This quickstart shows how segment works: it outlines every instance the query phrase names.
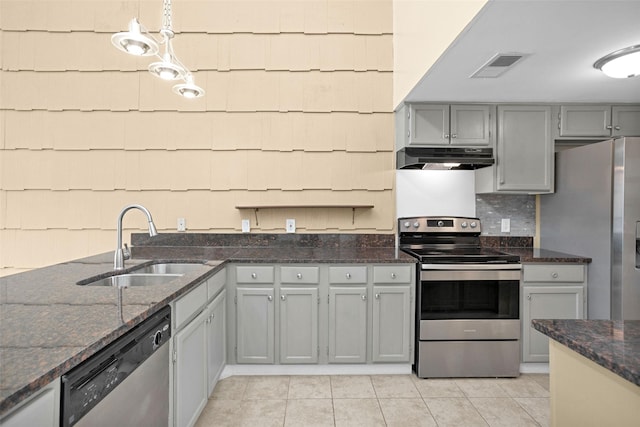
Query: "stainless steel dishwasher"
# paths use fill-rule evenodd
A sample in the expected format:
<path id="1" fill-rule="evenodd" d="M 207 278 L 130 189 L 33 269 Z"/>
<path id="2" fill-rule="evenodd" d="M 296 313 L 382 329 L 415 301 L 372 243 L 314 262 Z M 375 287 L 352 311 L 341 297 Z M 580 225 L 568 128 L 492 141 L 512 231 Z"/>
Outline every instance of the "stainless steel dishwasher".
<path id="1" fill-rule="evenodd" d="M 126 334 L 66 374 L 62 376 L 61 413 L 61 426 L 169 426 L 169 368 L 170 308 L 166 307 L 159 311 Z"/>

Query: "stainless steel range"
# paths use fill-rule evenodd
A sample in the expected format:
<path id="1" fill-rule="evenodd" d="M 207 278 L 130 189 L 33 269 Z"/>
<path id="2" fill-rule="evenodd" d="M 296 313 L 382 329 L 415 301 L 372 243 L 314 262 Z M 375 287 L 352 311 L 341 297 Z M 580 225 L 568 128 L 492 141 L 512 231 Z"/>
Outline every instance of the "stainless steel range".
<path id="1" fill-rule="evenodd" d="M 515 377 L 519 375 L 520 349 L 519 291 L 521 267 L 519 257 L 481 247 L 480 240 L 481 226 L 478 218 L 442 217 L 414 217 L 398 219 L 399 248 L 420 260 L 417 272 L 416 343 L 415 372 L 421 378 L 438 377 Z"/>

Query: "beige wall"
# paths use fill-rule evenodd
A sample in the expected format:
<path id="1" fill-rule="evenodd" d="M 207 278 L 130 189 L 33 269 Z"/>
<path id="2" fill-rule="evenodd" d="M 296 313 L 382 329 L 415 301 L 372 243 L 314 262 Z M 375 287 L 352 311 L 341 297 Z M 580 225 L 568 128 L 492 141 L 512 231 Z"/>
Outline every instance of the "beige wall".
<path id="1" fill-rule="evenodd" d="M 158 80 L 145 71 L 151 60 L 129 56 L 116 50 L 109 41 L 112 33 L 123 30 L 134 15 L 153 32 L 161 27 L 162 1 L 72 0 L 0 0 L 1 53 L 0 94 L 0 263 L 0 275 L 115 249 L 115 221 L 122 206 L 139 202 L 151 210 L 160 232 L 175 231 L 177 217 L 185 217 L 189 232 L 240 232 L 241 218 L 249 218 L 254 232 L 284 232 L 285 218 L 295 218 L 298 232 L 394 232 L 393 93 L 392 0 L 254 0 L 173 0 L 174 49 L 179 58 L 194 72 L 196 83 L 207 91 L 205 98 L 187 101 L 172 93 L 171 84 Z M 235 207 L 254 204 L 281 205 L 374 205 L 372 209 L 326 208 L 262 209 L 257 213 Z M 145 228 L 142 213 L 130 212 L 125 219 L 126 232 Z"/>
<path id="2" fill-rule="evenodd" d="M 466 26 L 489 0 L 393 0 L 393 31 L 394 61 L 393 106 L 397 107 L 422 78 Z"/>

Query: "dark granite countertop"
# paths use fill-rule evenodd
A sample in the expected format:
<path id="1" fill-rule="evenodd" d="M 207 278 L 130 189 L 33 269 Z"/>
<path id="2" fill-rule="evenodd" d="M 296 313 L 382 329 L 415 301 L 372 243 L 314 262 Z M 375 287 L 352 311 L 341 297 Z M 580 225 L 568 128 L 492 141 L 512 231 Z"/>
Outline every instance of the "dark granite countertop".
<path id="1" fill-rule="evenodd" d="M 532 324 L 535 329 L 573 350 L 592 361 L 640 387 L 640 320 L 615 321 L 607 320 L 570 320 L 532 320 Z"/>
<path id="2" fill-rule="evenodd" d="M 507 248 L 500 248 L 505 252 L 520 256 L 521 263 L 589 263 L 593 260 L 591 258 L 538 248 L 527 247 L 519 248 L 509 247 Z"/>
<path id="3" fill-rule="evenodd" d="M 227 235 L 183 234 L 177 236 L 160 234 L 150 246 L 139 240 L 138 245 L 132 248 L 134 259 L 126 262 L 127 270 L 150 261 L 188 260 L 206 262 L 202 269 L 185 275 L 166 284 L 120 290 L 110 287 L 77 286 L 76 282 L 94 276 L 106 276 L 113 272 L 113 252 L 107 253 L 0 278 L 0 417 L 33 393 L 74 367 L 189 290 L 198 283 L 212 275 L 228 262 L 307 263 L 414 263 L 415 259 L 394 249 L 394 235 L 329 235 L 319 238 L 306 235 L 263 237 L 252 235 L 229 240 L 221 237 Z"/>

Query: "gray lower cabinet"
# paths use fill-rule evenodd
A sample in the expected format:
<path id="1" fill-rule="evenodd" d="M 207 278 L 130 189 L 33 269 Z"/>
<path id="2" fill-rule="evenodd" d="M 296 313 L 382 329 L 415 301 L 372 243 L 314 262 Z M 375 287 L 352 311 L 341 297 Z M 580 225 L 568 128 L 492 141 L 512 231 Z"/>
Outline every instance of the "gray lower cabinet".
<path id="1" fill-rule="evenodd" d="M 23 402 L 0 419 L 0 425 L 3 427 L 23 427 L 27 426 L 50 427 L 56 427 L 60 425 L 60 379 L 58 378 L 49 384 Z"/>
<path id="2" fill-rule="evenodd" d="M 476 170 L 476 193 L 522 193 L 529 194 L 554 192 L 554 142 L 551 136 L 551 107 L 538 105 L 498 105 L 497 113 L 496 164 L 490 167 L 481 168 Z"/>
<path id="3" fill-rule="evenodd" d="M 193 426 L 206 405 L 208 396 L 207 373 L 207 330 L 206 321 L 209 314 L 203 310 L 196 318 L 174 336 L 174 398 L 175 426 L 180 427 Z"/>
<path id="4" fill-rule="evenodd" d="M 329 356 L 329 363 L 365 363 L 367 354 L 367 286 L 329 286 L 329 343 L 328 348 Z"/>
<path id="5" fill-rule="evenodd" d="M 275 324 L 274 323 L 275 316 L 274 287 L 247 288 L 236 288 L 236 341 L 237 363 L 262 364 L 270 364 L 274 363 Z"/>
<path id="6" fill-rule="evenodd" d="M 226 270 L 221 270 L 180 298 L 172 303 L 172 318 L 174 323 L 172 345 L 172 404 L 170 411 L 171 425 L 178 427 L 187 427 L 195 425 L 226 363 L 226 290 Z"/>
<path id="7" fill-rule="evenodd" d="M 318 363 L 319 354 L 318 329 L 318 312 L 319 300 L 317 287 L 280 287 L 279 292 L 279 333 L 280 343 L 279 360 L 281 364 L 293 364 Z"/>
<path id="8" fill-rule="evenodd" d="M 206 310 L 207 316 L 206 324 L 207 346 L 207 370 L 208 374 L 207 389 L 207 396 L 210 396 L 226 364 L 226 290 L 223 289 L 220 293 L 209 305 Z"/>
<path id="9" fill-rule="evenodd" d="M 373 307 L 373 328 L 372 341 L 373 347 L 372 358 L 373 362 L 407 362 L 410 358 L 411 344 L 410 340 L 411 316 L 411 295 L 409 286 L 384 286 L 374 285 L 373 290 L 374 294 Z"/>
<path id="10" fill-rule="evenodd" d="M 522 362 L 549 362 L 549 351 L 548 338 L 531 327 L 531 319 L 585 319 L 586 293 L 586 267 L 582 264 L 577 265 L 569 264 L 523 264 L 522 312 Z"/>

